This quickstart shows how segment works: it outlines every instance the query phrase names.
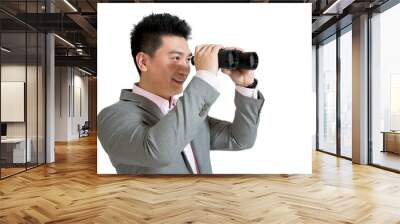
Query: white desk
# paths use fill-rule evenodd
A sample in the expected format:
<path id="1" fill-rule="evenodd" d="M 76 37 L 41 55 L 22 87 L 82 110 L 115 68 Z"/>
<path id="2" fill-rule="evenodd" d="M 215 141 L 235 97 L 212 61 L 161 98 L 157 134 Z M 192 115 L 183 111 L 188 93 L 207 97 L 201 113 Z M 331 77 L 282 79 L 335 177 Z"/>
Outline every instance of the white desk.
<path id="1" fill-rule="evenodd" d="M 27 138 L 27 143 L 26 152 L 25 149 L 25 138 L 7 138 L 5 139 L 1 139 L 1 141 L 2 147 L 6 146 L 7 147 L 13 146 L 12 151 L 13 149 L 12 158 L 13 156 L 12 162 L 15 163 L 20 163 L 31 162 L 31 145 L 32 143 L 30 138 Z M 27 161 L 24 160 L 27 159 Z"/>

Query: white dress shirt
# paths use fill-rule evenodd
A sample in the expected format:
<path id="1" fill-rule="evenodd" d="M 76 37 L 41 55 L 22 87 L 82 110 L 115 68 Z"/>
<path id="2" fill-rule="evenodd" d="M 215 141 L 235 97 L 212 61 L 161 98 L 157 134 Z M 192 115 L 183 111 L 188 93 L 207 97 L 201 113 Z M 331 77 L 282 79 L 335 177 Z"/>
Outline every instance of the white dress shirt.
<path id="1" fill-rule="evenodd" d="M 160 109 L 163 115 L 166 115 L 170 110 L 174 108 L 176 104 L 177 98 L 176 96 L 171 97 L 171 100 L 169 101 L 142 88 L 135 84 L 133 86 L 132 92 L 147 98 L 156 104 Z M 217 75 L 208 71 L 204 70 L 198 70 L 195 76 L 196 77 L 200 78 L 209 84 L 215 89 L 219 92 L 219 84 L 218 80 Z M 197 162 L 194 155 L 190 144 L 185 146 L 183 151 L 188 160 L 192 170 L 194 174 L 200 173 L 198 167 Z M 256 88 L 252 89 L 253 88 L 247 88 L 239 86 L 236 86 L 236 91 L 245 96 L 250 97 L 257 99 L 258 92 Z"/>

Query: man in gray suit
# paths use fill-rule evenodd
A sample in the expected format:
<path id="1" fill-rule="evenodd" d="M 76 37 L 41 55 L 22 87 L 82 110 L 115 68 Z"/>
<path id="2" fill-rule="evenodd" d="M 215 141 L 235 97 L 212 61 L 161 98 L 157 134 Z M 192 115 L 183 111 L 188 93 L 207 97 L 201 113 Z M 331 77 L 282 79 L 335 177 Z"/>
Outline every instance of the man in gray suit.
<path id="1" fill-rule="evenodd" d="M 192 56 L 187 41 L 192 30 L 187 23 L 175 16 L 166 14 L 152 14 L 142 19 L 134 28 L 131 33 L 131 49 L 133 58 L 141 80 L 134 84 L 133 89 L 121 90 L 120 101 L 102 110 L 98 116 L 98 137 L 118 174 L 211 174 L 210 150 L 227 150 L 236 151 L 251 148 L 256 138 L 260 112 L 264 102 L 262 94 L 256 89 L 257 81 L 252 70 L 221 70 L 228 75 L 236 85 L 235 100 L 236 111 L 233 122 L 219 120 L 208 116 L 208 111 L 219 95 L 218 72 L 218 51 L 223 47 L 219 45 L 200 45 L 195 48 L 195 60 L 196 74 L 184 91 L 183 84 L 190 72 L 190 60 Z M 174 97 L 183 91 L 183 96 L 178 99 Z"/>

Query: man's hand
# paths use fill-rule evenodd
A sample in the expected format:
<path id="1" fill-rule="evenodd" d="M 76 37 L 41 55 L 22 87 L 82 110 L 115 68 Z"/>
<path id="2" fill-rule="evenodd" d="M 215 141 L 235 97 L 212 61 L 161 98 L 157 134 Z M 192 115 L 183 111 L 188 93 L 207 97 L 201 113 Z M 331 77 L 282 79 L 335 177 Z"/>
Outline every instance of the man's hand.
<path id="1" fill-rule="evenodd" d="M 236 85 L 240 86 L 245 87 L 252 84 L 254 81 L 254 72 L 253 70 L 237 69 L 236 70 L 222 69 L 222 71 L 223 73 L 228 75 Z M 224 48 L 224 50 L 238 50 L 243 52 L 244 50 L 240 48 L 235 48 L 232 47 L 228 48 Z"/>
<path id="2" fill-rule="evenodd" d="M 219 50 L 224 46 L 220 45 L 212 45 L 208 44 L 206 45 L 200 45 L 195 48 L 195 63 L 196 71 L 201 70 L 206 70 L 211 72 L 215 74 L 217 74 L 219 68 L 218 65 L 218 54 Z"/>

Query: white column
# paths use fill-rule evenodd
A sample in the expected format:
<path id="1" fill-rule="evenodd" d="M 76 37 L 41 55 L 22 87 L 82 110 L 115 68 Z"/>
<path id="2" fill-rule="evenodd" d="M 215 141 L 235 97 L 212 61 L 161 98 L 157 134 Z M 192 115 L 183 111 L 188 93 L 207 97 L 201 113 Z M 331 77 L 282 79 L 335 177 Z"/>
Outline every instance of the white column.
<path id="1" fill-rule="evenodd" d="M 359 164 L 368 164 L 368 88 L 368 38 L 368 17 L 366 14 L 354 19 L 353 18 L 352 29 L 352 93 L 353 97 L 352 104 L 352 162 Z"/>
<path id="2" fill-rule="evenodd" d="M 55 49 L 54 34 L 50 33 L 46 35 L 46 97 L 46 156 L 46 163 L 50 163 L 55 162 L 55 147 L 54 143 L 55 127 Z M 46 1 L 47 12 L 54 12 L 54 7 L 50 1 Z"/>

